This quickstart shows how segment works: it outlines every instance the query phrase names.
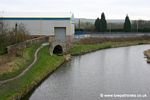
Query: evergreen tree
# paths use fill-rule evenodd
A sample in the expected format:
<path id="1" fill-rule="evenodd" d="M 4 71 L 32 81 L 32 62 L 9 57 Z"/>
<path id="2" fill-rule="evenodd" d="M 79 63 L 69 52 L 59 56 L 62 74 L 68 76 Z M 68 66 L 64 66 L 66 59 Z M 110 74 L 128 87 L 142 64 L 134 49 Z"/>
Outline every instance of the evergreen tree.
<path id="1" fill-rule="evenodd" d="M 127 15 L 125 19 L 124 27 L 124 31 L 127 32 L 131 32 L 131 23 L 129 18 L 128 15 Z"/>
<path id="2" fill-rule="evenodd" d="M 101 18 L 99 22 L 100 24 L 100 31 L 102 32 L 106 32 L 107 30 L 107 22 L 105 18 L 105 14 L 103 12 L 101 15 Z"/>
<path id="3" fill-rule="evenodd" d="M 96 31 L 98 31 L 99 33 L 100 29 L 100 22 L 99 24 L 100 19 L 98 17 L 95 21 L 95 27 Z"/>

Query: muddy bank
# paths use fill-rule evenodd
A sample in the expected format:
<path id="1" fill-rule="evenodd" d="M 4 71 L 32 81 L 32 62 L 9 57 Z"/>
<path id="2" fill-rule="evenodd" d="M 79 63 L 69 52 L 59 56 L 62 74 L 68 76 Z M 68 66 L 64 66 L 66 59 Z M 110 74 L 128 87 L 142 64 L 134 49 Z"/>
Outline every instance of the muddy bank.
<path id="1" fill-rule="evenodd" d="M 147 63 L 150 63 L 150 49 L 144 51 L 144 55 L 145 55 L 147 59 Z"/>

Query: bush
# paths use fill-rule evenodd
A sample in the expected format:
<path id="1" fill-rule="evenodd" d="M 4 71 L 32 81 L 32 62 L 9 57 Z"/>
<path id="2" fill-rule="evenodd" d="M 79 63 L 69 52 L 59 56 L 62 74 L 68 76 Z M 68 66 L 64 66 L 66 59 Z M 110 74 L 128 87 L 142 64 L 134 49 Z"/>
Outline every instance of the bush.
<path id="1" fill-rule="evenodd" d="M 23 24 L 19 24 L 17 28 L 13 29 L 11 29 L 11 30 L 6 27 L 2 29 L 2 31 L 0 33 L 0 55 L 6 53 L 7 51 L 6 47 L 10 45 L 16 44 L 17 43 L 22 42 L 26 40 L 27 40 L 28 36 L 28 33 L 25 28 Z"/>

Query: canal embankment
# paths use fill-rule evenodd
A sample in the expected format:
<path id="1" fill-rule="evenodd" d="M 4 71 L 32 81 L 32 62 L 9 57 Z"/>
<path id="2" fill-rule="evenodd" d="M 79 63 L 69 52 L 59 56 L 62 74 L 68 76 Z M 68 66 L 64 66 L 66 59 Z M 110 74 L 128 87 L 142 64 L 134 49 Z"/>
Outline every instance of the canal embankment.
<path id="1" fill-rule="evenodd" d="M 64 56 L 59 56 L 55 55 L 51 56 L 49 54 L 49 49 L 47 45 L 46 47 L 42 48 L 39 52 L 38 56 L 38 60 L 31 68 L 26 74 L 19 78 L 15 80 L 8 83 L 6 83 L 0 86 L 0 99 L 3 100 L 11 100 L 20 99 L 23 97 L 39 85 L 45 78 L 51 74 L 56 70 L 66 61 Z M 150 42 L 150 40 L 146 40 L 142 39 L 144 40 L 127 41 L 123 41 L 119 42 L 120 41 L 109 42 L 111 41 L 100 43 L 92 43 L 87 44 L 79 43 L 75 43 L 71 49 L 70 48 L 69 54 L 70 52 L 72 56 L 79 55 L 80 55 L 98 50 L 109 48 L 113 48 L 127 46 L 134 45 L 149 44 Z"/>
<path id="2" fill-rule="evenodd" d="M 144 55 L 145 55 L 147 59 L 147 63 L 150 63 L 150 49 L 144 51 Z"/>
<path id="3" fill-rule="evenodd" d="M 63 56 L 58 56 L 56 55 L 50 56 L 48 50 L 49 52 L 49 49 L 47 45 L 46 47 L 42 48 L 40 52 L 39 50 L 38 59 L 38 61 L 30 68 L 31 69 L 27 71 L 26 74 L 20 77 L 15 80 L 9 82 L 1 85 L 0 88 L 0 100 L 16 100 L 20 99 L 30 91 L 36 86 L 45 78 L 54 71 L 62 64 L 66 61 L 65 60 Z"/>
<path id="4" fill-rule="evenodd" d="M 145 62 L 145 57 L 144 59 L 143 51 L 149 49 L 149 44 L 145 45 L 140 45 L 123 47 L 106 49 L 104 50 L 100 50 L 95 52 L 89 53 L 85 55 L 73 57 L 71 61 L 64 64 L 56 71 L 40 84 L 30 95 L 27 99 L 28 100 L 102 100 L 100 99 L 108 100 L 106 99 L 118 100 L 122 99 L 127 100 L 150 100 L 150 92 L 149 94 L 150 86 L 150 81 L 148 76 L 150 75 L 150 65 Z M 121 96 L 117 97 L 103 97 L 102 99 L 101 95 L 112 95 L 121 95 L 125 94 L 130 95 L 135 95 L 134 97 L 125 97 Z M 138 96 L 136 98 L 136 95 L 141 95 L 140 97 Z"/>

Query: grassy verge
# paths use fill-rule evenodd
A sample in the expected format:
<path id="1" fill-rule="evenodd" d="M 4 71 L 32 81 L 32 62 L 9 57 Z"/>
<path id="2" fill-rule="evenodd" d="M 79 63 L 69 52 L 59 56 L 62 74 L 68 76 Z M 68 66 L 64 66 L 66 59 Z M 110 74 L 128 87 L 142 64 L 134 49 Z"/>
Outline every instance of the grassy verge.
<path id="1" fill-rule="evenodd" d="M 86 45 L 82 44 L 76 44 L 70 49 L 71 55 L 78 55 L 83 54 L 94 51 L 102 49 L 110 48 L 111 47 L 110 43 L 105 43 L 101 44 L 91 44 L 87 45 L 86 43 Z"/>
<path id="2" fill-rule="evenodd" d="M 55 56 L 57 55 L 50 56 L 49 54 L 49 50 L 48 46 L 46 47 L 44 47 L 39 53 L 39 57 L 37 63 L 33 66 L 31 68 L 26 74 L 16 80 L 10 82 L 2 85 L 0 87 L 0 100 L 8 100 L 19 99 L 30 91 L 36 86 L 46 77 L 51 73 L 57 69 L 65 60 L 66 59 L 62 56 Z M 136 41 L 116 42 L 106 42 L 99 44 L 85 44 L 87 45 L 81 44 L 76 44 L 70 49 L 70 53 L 73 55 L 79 55 L 94 51 L 102 49 L 118 47 L 133 45 L 138 45 L 143 44 L 150 43 L 150 41 L 146 40 L 141 41 L 140 39 L 140 41 Z"/>
<path id="3" fill-rule="evenodd" d="M 26 94 L 34 87 L 44 78 L 49 74 L 55 70 L 57 69 L 57 67 L 61 65 L 65 60 L 63 56 L 59 56 L 53 55 L 55 56 L 50 56 L 48 50 L 49 52 L 49 48 L 48 47 L 44 47 L 39 53 L 39 58 L 37 63 L 33 66 L 32 67 L 27 73 L 18 79 L 2 85 L 0 87 L 0 100 L 9 100 L 20 99 L 20 97 Z"/>
<path id="4" fill-rule="evenodd" d="M 99 44 L 74 44 L 73 46 L 70 50 L 71 54 L 74 55 L 79 55 L 91 52 L 98 50 L 109 48 L 121 47 L 125 46 L 138 45 L 145 44 L 149 44 L 150 42 L 150 40 L 141 40 L 143 41 L 135 40 L 137 41 L 133 41 L 119 42 L 106 42 Z"/>
<path id="5" fill-rule="evenodd" d="M 35 45 L 28 48 L 24 48 L 26 49 L 23 51 L 23 57 L 14 57 L 12 61 L 4 67 L 8 67 L 8 69 L 6 69 L 6 71 L 2 73 L 1 71 L 0 76 L 0 80 L 3 80 L 11 78 L 18 75 L 19 74 L 34 60 L 34 54 L 36 50 L 39 46 L 37 45 Z"/>

